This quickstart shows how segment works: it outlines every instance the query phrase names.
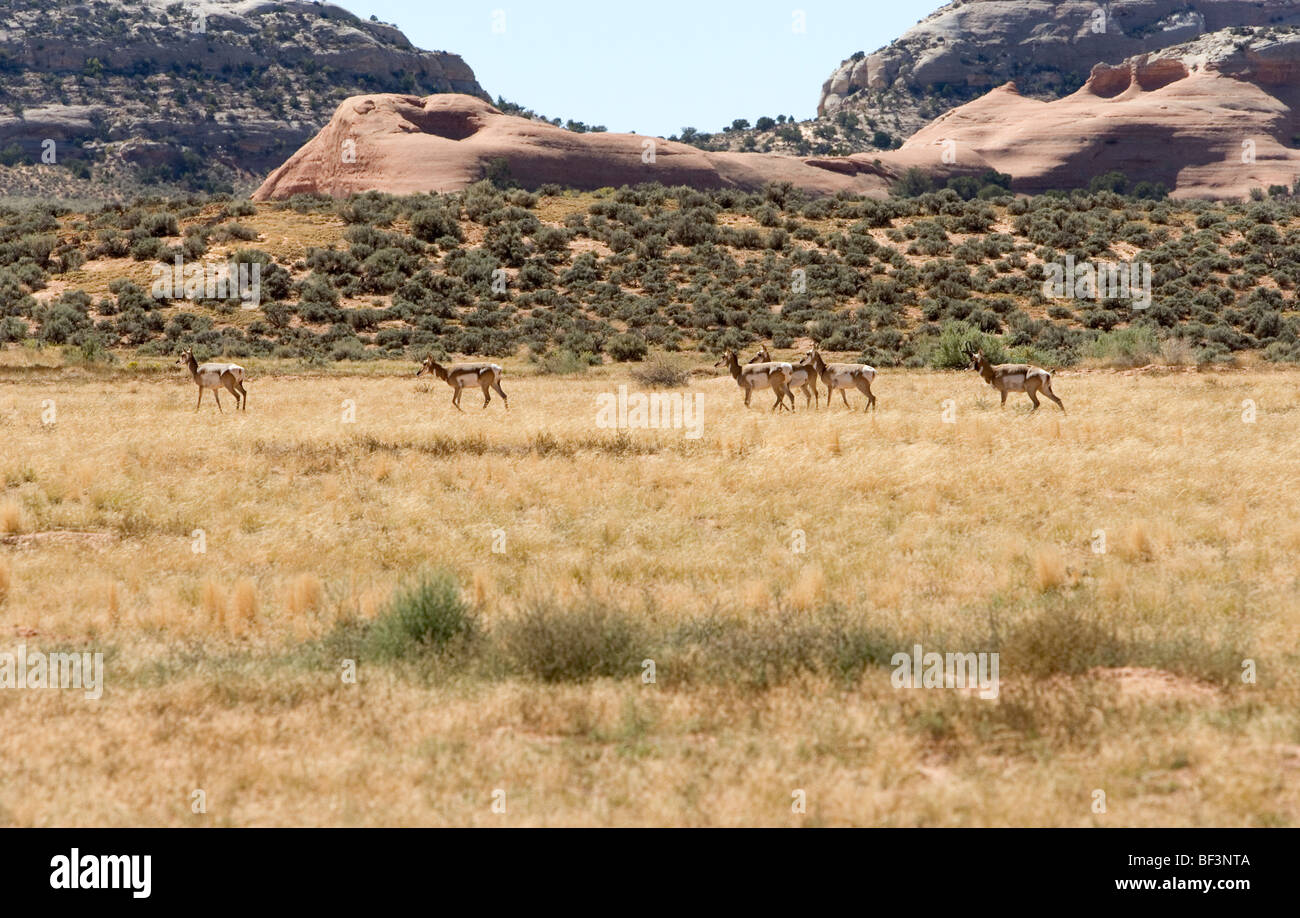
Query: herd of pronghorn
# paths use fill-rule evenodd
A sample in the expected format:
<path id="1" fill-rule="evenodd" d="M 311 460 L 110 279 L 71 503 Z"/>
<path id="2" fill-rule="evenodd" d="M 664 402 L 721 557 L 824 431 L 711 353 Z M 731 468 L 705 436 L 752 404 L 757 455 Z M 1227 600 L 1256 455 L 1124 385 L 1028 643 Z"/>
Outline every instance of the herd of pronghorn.
<path id="1" fill-rule="evenodd" d="M 765 345 L 760 347 L 757 355 L 744 365 L 734 350 L 728 349 L 714 367 L 726 366 L 743 392 L 745 407 L 749 407 L 754 390 L 770 389 L 777 397 L 772 409 L 795 410 L 795 389 L 804 392 L 806 409 L 815 399 L 820 408 L 819 382 L 824 385 L 829 408 L 834 392 L 839 391 L 846 407 L 850 407 L 846 392 L 854 388 L 866 396 L 864 411 L 875 409 L 877 399 L 870 388 L 877 371 L 865 364 L 826 363 L 815 346 L 797 362 L 773 361 Z M 1038 395 L 1042 394 L 1065 411 L 1063 403 L 1051 390 L 1052 373 L 1027 364 L 992 364 L 980 350 L 966 346 L 971 368 L 1000 393 L 1003 407 L 1010 392 L 1026 392 L 1035 410 L 1040 406 Z M 430 354 L 415 375 L 433 374 L 453 388 L 452 404 L 461 412 L 460 399 L 464 388 L 481 388 L 486 409 L 491 399 L 489 389 L 496 390 L 508 410 L 508 399 L 501 387 L 502 367 L 494 363 L 464 363 L 442 366 Z M 183 350 L 177 364 L 186 367 L 199 390 L 196 412 L 200 407 L 204 390 L 212 390 L 220 412 L 219 390 L 227 389 L 236 400 L 236 409 L 246 409 L 245 369 L 234 363 L 197 363 L 191 348 Z"/>

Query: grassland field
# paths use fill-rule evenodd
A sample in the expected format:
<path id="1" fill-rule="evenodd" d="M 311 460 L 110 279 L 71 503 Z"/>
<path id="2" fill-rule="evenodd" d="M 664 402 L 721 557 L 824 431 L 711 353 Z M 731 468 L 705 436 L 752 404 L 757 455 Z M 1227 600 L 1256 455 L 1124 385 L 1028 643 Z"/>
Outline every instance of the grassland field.
<path id="1" fill-rule="evenodd" d="M 106 678 L 98 701 L 68 690 L 0 691 L 0 825 L 228 825 L 814 825 L 1293 826 L 1300 822 L 1300 444 L 1300 371 L 1260 366 L 1217 372 L 1061 372 L 1054 385 L 1069 414 L 1013 396 L 1004 410 L 976 374 L 896 369 L 878 377 L 876 413 L 835 406 L 774 416 L 762 395 L 748 411 L 735 384 L 701 356 L 686 393 L 701 395 L 702 431 L 598 429 L 596 397 L 633 383 L 623 365 L 556 378 L 507 362 L 508 411 L 467 391 L 459 414 L 444 383 L 413 378 L 415 365 L 376 361 L 321 372 L 249 359 L 249 411 L 194 410 L 195 386 L 167 360 L 111 368 L 67 366 L 41 352 L 9 348 L 0 362 L 0 647 L 103 652 Z M 917 645 L 938 652 L 998 652 L 1001 686 L 995 701 L 958 689 L 895 689 L 890 658 Z"/>

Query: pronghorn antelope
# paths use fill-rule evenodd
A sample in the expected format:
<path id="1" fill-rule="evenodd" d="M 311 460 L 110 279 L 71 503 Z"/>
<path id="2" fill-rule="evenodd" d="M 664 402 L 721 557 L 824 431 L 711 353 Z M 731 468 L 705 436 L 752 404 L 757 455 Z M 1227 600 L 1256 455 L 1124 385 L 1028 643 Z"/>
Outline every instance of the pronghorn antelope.
<path id="1" fill-rule="evenodd" d="M 460 406 L 460 400 L 463 389 L 467 387 L 479 387 L 484 395 L 484 409 L 488 406 L 490 399 L 489 388 L 495 389 L 501 397 L 508 411 L 508 398 L 501 387 L 502 366 L 492 363 L 472 363 L 456 364 L 446 367 L 439 365 L 430 354 L 416 374 L 417 377 L 427 372 L 431 372 L 454 389 L 452 404 L 459 410 L 464 411 Z"/>
<path id="2" fill-rule="evenodd" d="M 1055 403 L 1065 412 L 1063 403 L 1051 390 L 1051 372 L 1025 364 L 1013 364 L 993 365 L 984 355 L 982 350 L 978 351 L 967 345 L 966 352 L 971 359 L 971 369 L 978 371 L 985 381 L 1001 393 L 1001 405 L 1005 406 L 1008 392 L 1026 392 L 1033 404 L 1032 410 L 1037 410 L 1040 405 L 1037 396 L 1040 392 Z"/>
<path id="3" fill-rule="evenodd" d="M 877 374 L 875 368 L 862 364 L 826 364 L 818 349 L 814 347 L 808 353 L 805 359 L 811 362 L 819 379 L 826 385 L 828 396 L 828 408 L 834 391 L 839 390 L 846 407 L 850 407 L 845 390 L 855 388 L 866 396 L 867 400 L 864 411 L 875 409 L 877 399 L 871 391 L 871 384 Z"/>
<path id="4" fill-rule="evenodd" d="M 820 392 L 816 384 L 819 374 L 811 355 L 806 355 L 797 363 L 793 364 L 793 374 L 790 384 L 790 389 L 801 388 L 806 398 L 806 408 L 811 400 L 816 399 L 816 408 L 820 408 Z M 793 392 L 791 392 L 791 401 L 793 405 Z"/>
<path id="5" fill-rule="evenodd" d="M 769 362 L 741 365 L 735 352 L 729 348 L 714 367 L 727 366 L 731 374 L 745 394 L 745 406 L 749 407 L 754 389 L 769 388 L 778 396 L 772 410 L 784 407 L 784 397 L 789 393 L 792 407 L 795 399 L 789 390 L 789 381 L 793 374 L 793 366 L 789 363 Z"/>
<path id="6" fill-rule="evenodd" d="M 220 412 L 225 413 L 220 405 L 219 394 L 220 389 L 225 388 L 235 397 L 237 411 L 242 407 L 245 411 L 247 394 L 244 388 L 245 372 L 244 367 L 231 363 L 210 363 L 198 364 L 191 348 L 182 351 L 177 362 L 177 366 L 185 366 L 199 389 L 198 399 L 195 411 L 199 410 L 204 390 L 211 389 Z"/>
<path id="7" fill-rule="evenodd" d="M 798 363 L 792 363 L 793 373 L 788 385 L 791 392 L 797 388 L 802 390 L 806 400 L 806 408 L 816 397 L 818 409 L 820 405 L 819 397 L 820 393 L 816 386 L 814 373 L 809 359 L 806 357 Z M 760 345 L 757 355 L 748 362 L 747 366 L 763 363 L 773 362 L 770 354 L 765 345 Z M 793 408 L 794 401 L 793 394 L 791 394 L 791 402 Z"/>

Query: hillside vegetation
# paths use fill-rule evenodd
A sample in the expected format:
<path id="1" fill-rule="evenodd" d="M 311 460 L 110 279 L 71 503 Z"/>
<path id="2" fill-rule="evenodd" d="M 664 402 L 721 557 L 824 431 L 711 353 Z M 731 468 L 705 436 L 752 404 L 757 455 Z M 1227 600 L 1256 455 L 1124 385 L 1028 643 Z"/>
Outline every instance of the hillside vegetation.
<path id="1" fill-rule="evenodd" d="M 194 345 L 198 354 L 316 360 L 411 359 L 426 352 L 561 359 L 575 365 L 642 358 L 652 350 L 719 350 L 767 340 L 783 349 L 809 341 L 883 367 L 951 365 L 952 343 L 981 337 L 994 351 L 1061 367 L 1096 357 L 1124 362 L 1215 362 L 1253 351 L 1274 362 L 1300 360 L 1296 286 L 1300 279 L 1300 205 L 1281 190 L 1242 205 L 1140 200 L 1105 191 L 1013 200 L 993 184 L 968 201 L 980 185 L 881 201 L 847 198 L 808 200 L 785 186 L 752 194 L 644 186 L 582 194 L 548 188 L 537 194 L 480 183 L 462 193 L 399 198 L 369 193 L 349 200 L 304 197 L 261 206 L 217 196 L 146 200 L 80 214 L 46 206 L 0 210 L 0 341 L 73 347 L 92 360 L 116 353 L 163 354 Z M 261 263 L 261 305 L 245 310 L 239 300 L 159 299 L 150 295 L 155 271 L 178 260 Z M 1044 263 L 1061 263 L 1070 255 L 1078 262 L 1147 262 L 1154 271 L 1150 306 L 1127 299 L 1050 298 L 1044 295 Z"/>

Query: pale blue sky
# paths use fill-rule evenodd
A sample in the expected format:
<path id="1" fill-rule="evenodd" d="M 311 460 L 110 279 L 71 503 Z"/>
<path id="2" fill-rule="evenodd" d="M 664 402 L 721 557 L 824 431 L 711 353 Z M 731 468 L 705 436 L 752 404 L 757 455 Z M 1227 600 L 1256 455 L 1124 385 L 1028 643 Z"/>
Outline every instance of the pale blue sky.
<path id="1" fill-rule="evenodd" d="M 821 85 L 838 63 L 860 49 L 871 53 L 941 6 L 940 0 L 753 0 L 551 0 L 518 4 L 509 0 L 333 0 L 355 14 L 395 24 L 420 48 L 461 53 L 487 91 L 551 117 L 569 118 L 619 131 L 668 136 L 688 125 L 713 133 L 737 118 L 788 115 L 801 120 L 814 116 Z M 504 11 L 504 31 L 494 33 L 494 13 Z M 796 32 L 796 11 L 804 13 L 804 32 Z"/>

